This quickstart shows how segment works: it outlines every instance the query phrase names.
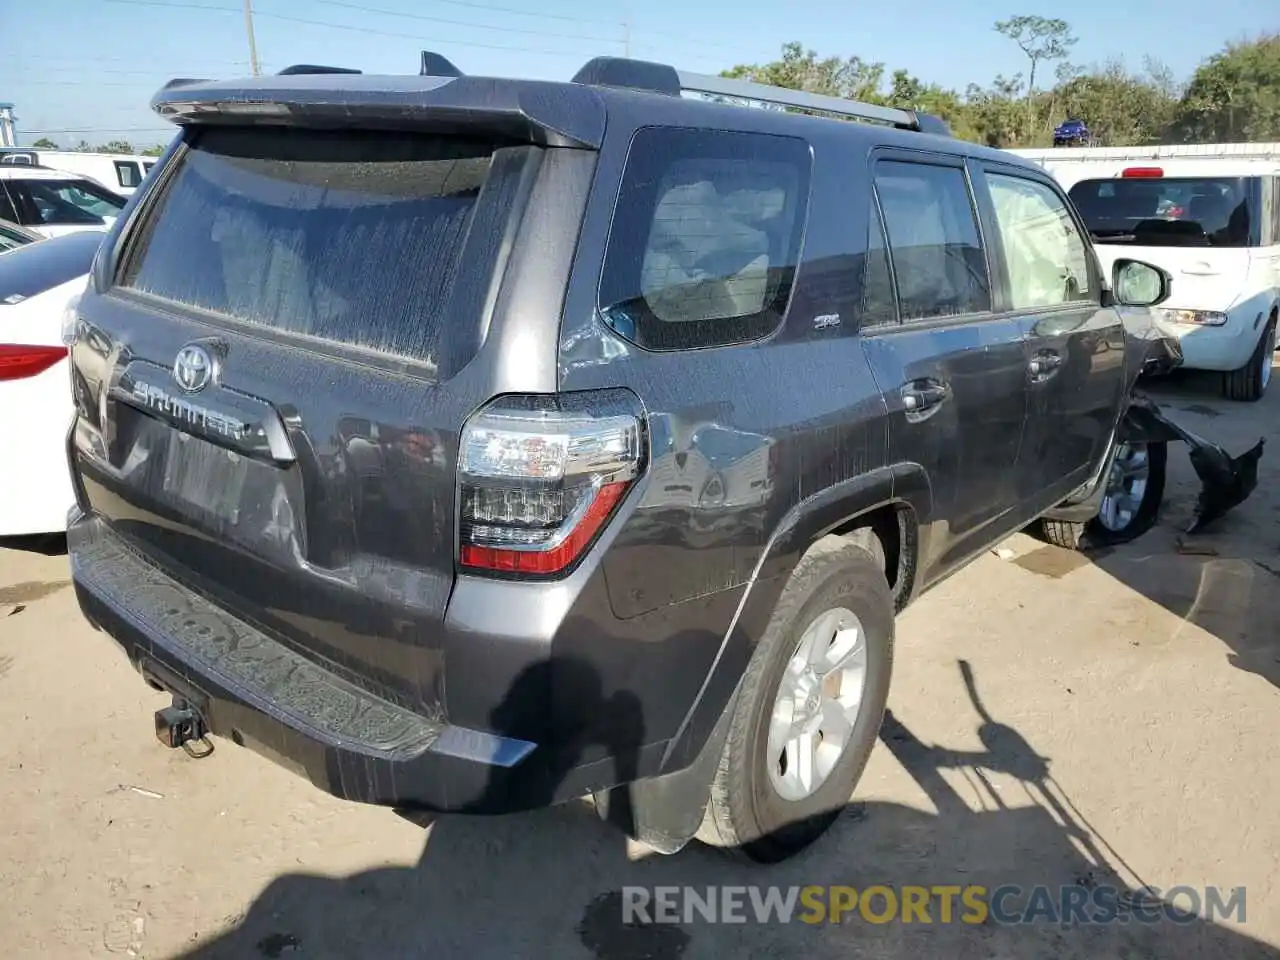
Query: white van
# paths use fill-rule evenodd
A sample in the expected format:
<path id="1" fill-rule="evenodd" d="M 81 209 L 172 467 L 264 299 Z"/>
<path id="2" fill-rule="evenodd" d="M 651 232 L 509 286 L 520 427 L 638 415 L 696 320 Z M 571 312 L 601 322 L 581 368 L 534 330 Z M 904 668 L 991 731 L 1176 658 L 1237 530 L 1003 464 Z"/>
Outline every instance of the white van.
<path id="1" fill-rule="evenodd" d="M 61 151 L 26 148 L 11 148 L 0 151 L 0 165 L 41 166 L 73 173 L 89 178 L 116 193 L 127 197 L 136 190 L 155 163 L 157 158 L 140 155 L 134 155 Z"/>
<path id="2" fill-rule="evenodd" d="M 1186 368 L 1223 372 L 1223 394 L 1232 399 L 1255 402 L 1269 386 L 1280 303 L 1280 143 L 1131 148 L 1112 148 L 1009 151 L 1039 162 L 1065 187 L 1093 236 L 1096 249 L 1107 274 L 1117 258 L 1130 257 L 1159 265 L 1173 276 L 1171 297 L 1152 312 L 1156 327 L 1179 340 Z"/>

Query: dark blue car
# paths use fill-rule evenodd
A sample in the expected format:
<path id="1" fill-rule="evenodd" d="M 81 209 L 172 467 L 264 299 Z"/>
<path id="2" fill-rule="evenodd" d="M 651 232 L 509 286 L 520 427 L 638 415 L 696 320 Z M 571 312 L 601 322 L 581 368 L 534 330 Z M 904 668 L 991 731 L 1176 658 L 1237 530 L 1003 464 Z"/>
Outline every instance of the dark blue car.
<path id="1" fill-rule="evenodd" d="M 1054 133 L 1054 146 L 1087 146 L 1090 141 L 1090 132 L 1083 121 L 1076 119 L 1068 119 L 1056 127 Z"/>

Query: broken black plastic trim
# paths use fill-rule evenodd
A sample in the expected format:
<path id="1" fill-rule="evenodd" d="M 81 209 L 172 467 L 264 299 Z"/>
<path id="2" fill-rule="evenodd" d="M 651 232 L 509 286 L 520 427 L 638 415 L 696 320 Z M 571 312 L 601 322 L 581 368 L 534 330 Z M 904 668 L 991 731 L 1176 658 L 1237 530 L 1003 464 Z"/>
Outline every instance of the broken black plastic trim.
<path id="1" fill-rule="evenodd" d="M 1237 457 L 1232 457 L 1224 448 L 1184 428 L 1168 418 L 1150 398 L 1143 395 L 1134 395 L 1119 431 L 1118 439 L 1125 442 L 1166 442 L 1183 441 L 1190 447 L 1189 456 L 1202 485 L 1193 518 L 1186 532 L 1193 533 L 1199 532 L 1248 498 L 1258 484 L 1257 466 L 1265 445 L 1264 436 L 1253 447 Z"/>

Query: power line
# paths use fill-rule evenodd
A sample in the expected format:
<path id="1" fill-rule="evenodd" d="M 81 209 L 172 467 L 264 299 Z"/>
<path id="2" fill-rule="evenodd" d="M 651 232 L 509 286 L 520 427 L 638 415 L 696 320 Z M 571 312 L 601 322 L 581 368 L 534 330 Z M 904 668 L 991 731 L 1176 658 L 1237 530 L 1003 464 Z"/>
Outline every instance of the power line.
<path id="1" fill-rule="evenodd" d="M 176 75 L 180 75 L 185 70 L 189 70 L 191 65 L 171 70 L 152 69 L 144 70 L 138 70 L 103 68 L 94 68 L 92 72 L 95 76 L 100 75 L 116 75 L 127 76 L 131 75 L 147 77 L 162 77 L 166 79 Z M 86 72 L 82 69 L 71 67 L 39 67 L 40 74 L 76 73 L 82 75 Z M 96 83 L 96 81 L 74 81 L 78 83 Z"/>
<path id="2" fill-rule="evenodd" d="M 24 53 L 18 60 L 19 65 L 26 62 L 70 61 L 77 64 L 86 63 L 109 62 L 119 63 L 123 62 L 132 63 L 138 60 L 138 56 L 81 56 L 37 54 L 30 54 Z M 182 67 L 177 70 L 187 69 L 198 64 L 216 64 L 220 66 L 233 65 L 247 65 L 248 61 L 244 60 L 210 58 L 206 59 L 188 59 L 184 58 Z M 53 67 L 44 69 L 76 69 L 72 67 Z"/>
<path id="3" fill-rule="evenodd" d="M 343 0 L 313 0 L 315 2 L 327 5 L 366 13 L 469 28 L 514 34 L 555 37 L 559 39 L 570 39 L 601 43 L 619 43 L 617 38 L 605 38 L 576 34 L 554 33 L 542 30 L 481 24 L 472 22 L 444 19 L 412 13 L 368 7 L 360 4 L 347 2 Z M 620 28 L 624 25 L 619 22 L 613 25 Z"/>
<path id="4" fill-rule="evenodd" d="M 424 42 L 441 45 L 526 53 L 560 57 L 575 57 L 575 53 L 516 45 L 455 40 L 433 36 L 418 36 L 368 27 L 275 13 L 255 9 L 252 15 L 279 21 Z M 330 5 L 348 8 L 365 13 L 442 23 L 470 28 L 538 36 L 554 39 L 625 45 L 628 37 L 603 38 L 545 30 L 492 26 L 369 7 L 340 0 L 318 0 Z M 178 0 L 105 0 L 111 4 L 197 10 L 225 13 L 241 13 L 238 8 Z M 633 42 L 636 34 L 652 33 L 656 36 L 670 37 L 683 44 L 700 48 L 716 47 L 736 52 L 736 47 L 722 43 L 692 39 L 688 36 L 652 30 L 633 30 L 621 21 L 596 21 L 591 22 L 624 30 Z M 548 14 L 536 14 L 500 6 L 451 0 L 456 5 L 499 12 L 573 21 L 570 17 Z M 697 58 L 709 61 L 716 59 L 702 55 Z"/>
<path id="5" fill-rule="evenodd" d="M 62 134 L 84 134 L 163 133 L 167 132 L 176 133 L 176 128 L 170 126 L 153 128 L 143 127 L 56 128 L 30 129 L 23 127 L 21 132 L 24 136 Z"/>
<path id="6" fill-rule="evenodd" d="M 50 81 L 40 80 L 23 80 L 19 86 L 85 87 L 85 86 L 135 89 L 142 88 L 150 88 L 155 86 L 155 81 L 116 82 L 110 81 L 103 82 L 95 80 L 65 80 L 61 81 L 55 80 Z"/>
<path id="7" fill-rule="evenodd" d="M 472 41 L 449 40 L 438 37 L 415 36 L 398 31 L 390 31 L 259 11 L 255 11 L 255 16 L 286 22 L 323 27 L 354 32 L 463 47 L 469 47 L 561 57 L 577 57 L 573 52 L 542 49 L 519 45 L 483 43 Z M 105 0 L 105 2 L 122 5 L 165 7 L 184 9 L 194 9 L 227 13 L 240 13 L 241 11 L 233 8 L 187 3 L 176 0 Z"/>
<path id="8" fill-rule="evenodd" d="M 736 52 L 738 48 L 732 45 L 699 39 L 693 40 L 688 35 L 634 27 L 629 16 L 617 21 L 589 20 L 562 15 L 539 13 L 502 6 L 472 2 L 468 0 L 437 0 L 465 8 L 525 16 L 532 16 L 576 23 L 590 23 L 611 27 L 623 31 L 625 35 L 646 34 L 674 39 L 686 45 L 695 44 L 700 48 L 715 47 Z M 315 2 L 331 6 L 346 8 L 361 12 L 513 33 L 527 33 L 588 40 L 595 42 L 618 43 L 618 38 L 604 38 L 562 34 L 511 27 L 499 27 L 459 21 L 445 20 L 424 15 L 376 8 L 343 0 L 315 0 Z"/>

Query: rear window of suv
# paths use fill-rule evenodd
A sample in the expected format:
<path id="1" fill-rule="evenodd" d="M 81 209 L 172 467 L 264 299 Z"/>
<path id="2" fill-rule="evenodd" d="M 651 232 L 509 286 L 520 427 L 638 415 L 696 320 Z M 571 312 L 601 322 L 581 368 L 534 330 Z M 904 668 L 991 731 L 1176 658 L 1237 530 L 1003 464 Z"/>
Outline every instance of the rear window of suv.
<path id="1" fill-rule="evenodd" d="M 600 313 L 615 331 L 642 347 L 653 350 L 691 349 L 745 342 L 766 337 L 780 326 L 788 305 L 801 247 L 808 203 L 811 153 L 804 140 L 769 135 L 654 127 L 639 130 L 632 141 L 619 193 L 600 283 Z"/>
<path id="2" fill-rule="evenodd" d="M 257 326 L 431 362 L 435 355 L 463 244 L 479 193 L 488 175 L 495 146 L 487 141 L 368 131 L 270 130 L 242 128 L 212 128 L 199 132 L 180 159 L 128 257 L 118 282 L 124 287 Z"/>

